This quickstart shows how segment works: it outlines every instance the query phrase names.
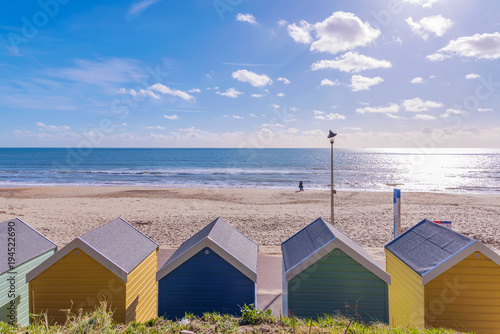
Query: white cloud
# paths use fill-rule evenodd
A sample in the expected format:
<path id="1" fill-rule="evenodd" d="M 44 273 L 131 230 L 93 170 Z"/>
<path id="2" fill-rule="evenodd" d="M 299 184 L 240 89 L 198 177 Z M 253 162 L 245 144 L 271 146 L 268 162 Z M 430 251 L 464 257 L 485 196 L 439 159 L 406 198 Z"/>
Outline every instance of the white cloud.
<path id="1" fill-rule="evenodd" d="M 160 1 L 161 0 L 143 0 L 133 4 L 128 10 L 128 15 L 131 16 L 138 15 L 144 11 L 149 7 L 154 4 Z"/>
<path id="2" fill-rule="evenodd" d="M 295 112 L 299 110 L 297 107 L 290 107 L 290 109 L 289 107 L 290 111 Z"/>
<path id="3" fill-rule="evenodd" d="M 277 122 L 273 124 L 266 123 L 262 123 L 261 126 L 261 127 L 265 128 L 272 127 L 285 127 L 285 125 Z"/>
<path id="4" fill-rule="evenodd" d="M 437 118 L 435 116 L 424 114 L 418 114 L 412 117 L 414 118 L 412 119 L 421 120 L 427 121 L 434 120 Z"/>
<path id="5" fill-rule="evenodd" d="M 428 8 L 432 7 L 433 4 L 440 0 L 402 0 L 403 2 L 410 3 L 416 5 L 422 6 L 424 8 Z"/>
<path id="6" fill-rule="evenodd" d="M 240 95 L 245 93 L 237 91 L 235 88 L 230 88 L 223 92 L 215 92 L 218 94 L 222 96 L 233 98 L 237 98 Z"/>
<path id="7" fill-rule="evenodd" d="M 324 115 L 314 116 L 315 119 L 326 120 L 345 120 L 346 118 L 346 116 L 341 114 L 335 113 L 331 113 Z"/>
<path id="8" fill-rule="evenodd" d="M 175 120 L 179 118 L 178 117 L 177 115 L 164 115 L 164 118 L 171 120 Z"/>
<path id="9" fill-rule="evenodd" d="M 290 81 L 286 78 L 282 77 L 280 77 L 276 79 L 276 81 L 280 81 L 284 83 L 285 84 L 289 84 L 292 82 Z"/>
<path id="10" fill-rule="evenodd" d="M 294 23 L 290 25 L 287 26 L 287 30 L 289 34 L 294 40 L 295 42 L 307 44 L 311 43 L 312 39 L 311 35 L 311 31 L 315 28 L 306 21 L 302 20 L 301 22 L 300 20 L 300 26 L 298 26 Z"/>
<path id="11" fill-rule="evenodd" d="M 458 115 L 463 115 L 467 114 L 467 111 L 465 110 L 461 110 L 449 108 L 450 109 L 447 109 L 445 113 L 442 114 L 438 117 L 443 118 L 447 118 L 451 116 Z"/>
<path id="12" fill-rule="evenodd" d="M 445 106 L 441 103 L 432 101 L 429 100 L 425 101 L 417 97 L 417 98 L 405 100 L 403 101 L 403 105 L 406 111 L 413 112 L 419 112 L 426 111 L 432 108 L 439 108 Z"/>
<path id="13" fill-rule="evenodd" d="M 280 107 L 280 106 L 276 104 L 272 104 L 272 107 L 276 109 L 279 109 Z"/>
<path id="14" fill-rule="evenodd" d="M 256 118 L 259 116 L 256 116 L 256 115 L 252 113 L 248 114 L 252 117 Z"/>
<path id="15" fill-rule="evenodd" d="M 477 34 L 471 36 L 464 36 L 451 41 L 437 52 L 426 57 L 429 60 L 434 61 L 438 61 L 455 56 L 469 57 L 481 59 L 496 59 L 500 58 L 500 32 L 491 33 Z"/>
<path id="16" fill-rule="evenodd" d="M 337 80 L 333 81 L 328 79 L 323 79 L 320 84 L 320 86 L 339 86 L 340 84 L 341 83 Z"/>
<path id="17" fill-rule="evenodd" d="M 452 20 L 446 18 L 440 15 L 436 15 L 434 16 L 425 17 L 418 21 L 414 21 L 412 17 L 409 17 L 406 21 L 409 26 L 414 33 L 420 36 L 426 41 L 429 37 L 431 33 L 439 37 L 443 36 L 444 34 L 453 24 Z"/>
<path id="18" fill-rule="evenodd" d="M 392 102 L 389 106 L 385 107 L 369 107 L 357 108 L 355 111 L 361 114 L 370 113 L 374 113 L 391 114 L 398 113 L 400 109 L 400 105 L 393 103 Z"/>
<path id="19" fill-rule="evenodd" d="M 247 82 L 251 84 L 252 86 L 257 87 L 263 87 L 269 84 L 272 84 L 272 80 L 266 75 L 264 74 L 260 75 L 250 71 L 246 70 L 239 70 L 232 73 L 232 78 L 242 82 Z"/>
<path id="20" fill-rule="evenodd" d="M 344 51 L 351 50 L 359 46 L 365 46 L 373 42 L 381 34 L 380 30 L 372 28 L 368 22 L 363 22 L 353 13 L 339 11 L 334 13 L 323 21 L 315 24 L 314 27 L 316 34 L 317 40 L 312 43 L 310 49 L 311 51 L 326 52 L 333 54 Z"/>
<path id="21" fill-rule="evenodd" d="M 236 21 L 245 22 L 247 22 L 253 24 L 257 24 L 255 17 L 251 14 L 247 13 L 243 14 L 244 13 L 238 13 L 236 16 Z"/>
<path id="22" fill-rule="evenodd" d="M 421 77 L 417 77 L 413 78 L 410 82 L 410 83 L 415 84 L 420 84 L 424 82 L 423 78 Z"/>
<path id="23" fill-rule="evenodd" d="M 474 73 L 470 73 L 470 74 L 465 75 L 465 78 L 468 80 L 480 78 L 480 75 Z"/>
<path id="24" fill-rule="evenodd" d="M 306 131 L 288 128 L 259 129 L 249 133 L 236 130 L 224 132 L 207 131 L 193 127 L 171 131 L 149 131 L 143 135 L 132 132 L 115 132 L 103 134 L 101 139 L 96 133 L 91 138 L 102 141 L 104 147 L 165 147 L 166 143 L 170 147 L 254 147 L 255 143 L 261 143 L 263 147 L 322 147 L 326 136 L 325 129 L 318 129 L 312 128 Z M 342 135 L 342 141 L 338 142 L 339 147 L 410 147 L 419 148 L 419 143 L 424 143 L 430 138 L 440 138 L 444 140 L 436 143 L 437 147 L 480 147 L 497 148 L 500 141 L 500 127 L 493 125 L 489 127 L 479 129 L 473 126 L 436 128 L 427 126 L 420 130 L 404 131 L 396 131 L 392 128 L 386 131 L 373 131 L 373 129 L 361 131 L 345 131 Z M 25 131 L 14 130 L 8 133 L 0 133 L 0 140 L 6 143 L 21 144 L 26 147 L 37 145 L 55 146 L 63 144 L 76 148 L 81 141 L 88 142 L 90 133 L 70 132 Z"/>
<path id="25" fill-rule="evenodd" d="M 285 94 L 281 92 L 277 94 L 277 97 L 284 97 L 285 95 Z"/>
<path id="26" fill-rule="evenodd" d="M 278 25 L 280 26 L 284 26 L 288 24 L 288 22 L 286 20 L 282 19 L 278 21 Z"/>
<path id="27" fill-rule="evenodd" d="M 317 70 L 330 68 L 333 69 L 337 69 L 344 72 L 348 72 L 357 73 L 361 71 L 379 68 L 389 68 L 393 65 L 389 61 L 385 60 L 381 60 L 366 56 L 360 54 L 356 52 L 348 52 L 332 60 L 322 60 L 311 65 L 311 70 Z"/>
<path id="28" fill-rule="evenodd" d="M 164 130 L 167 128 L 160 126 L 148 126 L 150 127 L 146 127 L 145 129 L 149 129 L 160 130 Z"/>
<path id="29" fill-rule="evenodd" d="M 403 119 L 403 117 L 397 115 L 391 114 L 386 114 L 387 117 L 393 119 Z"/>
<path id="30" fill-rule="evenodd" d="M 449 55 L 444 54 L 440 53 L 437 53 L 426 56 L 426 60 L 436 62 L 451 58 L 451 56 Z"/>
<path id="31" fill-rule="evenodd" d="M 494 111 L 493 109 L 489 108 L 478 108 L 477 111 L 480 112 Z"/>
<path id="32" fill-rule="evenodd" d="M 261 94 L 252 94 L 251 96 L 255 98 L 261 98 L 265 95 Z"/>
<path id="33" fill-rule="evenodd" d="M 339 11 L 333 13 L 331 16 L 322 21 L 315 24 L 311 24 L 306 21 L 300 21 L 300 27 L 293 23 L 287 27 L 290 36 L 297 42 L 307 44 L 312 43 L 309 50 L 320 52 L 327 52 L 332 54 L 353 49 L 360 46 L 365 46 L 371 43 L 381 35 L 380 30 L 374 28 L 367 22 L 363 22 L 353 13 Z M 314 42 L 310 32 L 314 31 L 316 39 Z"/>
<path id="34" fill-rule="evenodd" d="M 65 131 L 69 131 L 71 129 L 70 127 L 66 125 L 60 126 L 51 125 L 47 125 L 41 122 L 36 122 L 36 125 L 40 131 L 57 132 Z"/>
<path id="35" fill-rule="evenodd" d="M 325 113 L 322 111 L 318 110 L 314 110 L 314 115 L 322 115 Z"/>
<path id="36" fill-rule="evenodd" d="M 123 58 L 99 58 L 97 61 L 81 59 L 76 59 L 74 67 L 61 68 L 57 69 L 51 69 L 45 72 L 46 75 L 56 77 L 75 82 L 101 86 L 110 91 L 114 92 L 120 87 L 116 87 L 116 83 L 120 85 L 136 83 L 146 79 L 148 75 L 144 68 L 143 64 L 136 60 Z"/>
<path id="37" fill-rule="evenodd" d="M 244 117 L 242 116 L 236 115 L 231 116 L 235 119 L 244 119 Z"/>
<path id="38" fill-rule="evenodd" d="M 342 130 L 353 131 L 362 131 L 362 128 L 358 127 L 345 127 L 343 128 L 342 129 Z"/>
<path id="39" fill-rule="evenodd" d="M 373 86 L 379 84 L 384 81 L 383 78 L 377 76 L 372 78 L 368 77 L 364 77 L 360 75 L 353 75 L 351 79 L 351 84 L 350 86 L 352 91 L 354 91 L 369 90 L 371 86 Z"/>
<path id="40" fill-rule="evenodd" d="M 169 87 L 159 83 L 157 83 L 147 88 L 150 90 L 156 91 L 160 93 L 178 97 L 185 100 L 194 100 L 194 96 L 191 95 L 183 91 L 175 89 L 172 89 Z"/>
<path id="41" fill-rule="evenodd" d="M 159 96 L 152 91 L 148 89 L 147 90 L 143 89 L 140 89 L 137 91 L 133 89 L 130 89 L 128 90 L 124 88 L 122 88 L 117 91 L 118 94 L 126 94 L 130 95 L 134 97 L 150 97 L 156 99 L 160 99 L 160 96 Z"/>
<path id="42" fill-rule="evenodd" d="M 200 93 L 201 91 L 201 90 L 197 88 L 193 88 L 193 89 L 188 90 L 188 93 Z"/>

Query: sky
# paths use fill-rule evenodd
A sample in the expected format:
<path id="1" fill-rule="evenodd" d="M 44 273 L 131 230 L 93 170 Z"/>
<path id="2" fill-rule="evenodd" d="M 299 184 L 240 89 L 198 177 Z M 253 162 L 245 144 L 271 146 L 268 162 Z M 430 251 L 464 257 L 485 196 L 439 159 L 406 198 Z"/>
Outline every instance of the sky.
<path id="1" fill-rule="evenodd" d="M 216 147 L 257 148 L 280 147 L 329 147 L 328 130 L 336 131 L 335 147 L 406 147 L 430 150 L 437 148 L 500 148 L 500 2 L 495 0 L 389 0 L 287 1 L 225 0 L 173 1 L 161 0 L 111 1 L 41 0 L 3 3 L 0 15 L 0 147 Z"/>

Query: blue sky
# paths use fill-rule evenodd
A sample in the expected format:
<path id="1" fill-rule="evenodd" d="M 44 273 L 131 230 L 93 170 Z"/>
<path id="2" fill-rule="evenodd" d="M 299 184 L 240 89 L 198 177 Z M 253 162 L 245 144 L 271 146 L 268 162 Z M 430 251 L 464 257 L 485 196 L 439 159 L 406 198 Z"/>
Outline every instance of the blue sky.
<path id="1" fill-rule="evenodd" d="M 329 129 L 339 133 L 336 142 L 337 147 L 414 147 L 431 150 L 435 147 L 500 147 L 500 2 L 496 0 L 457 0 L 317 1 L 246 1 L 242 0 L 184 1 L 147 0 L 137 1 L 110 1 L 42 0 L 4 3 L 0 16 L 0 108 L 3 120 L 0 124 L 0 146 L 163 147 L 328 147 L 327 133 Z"/>

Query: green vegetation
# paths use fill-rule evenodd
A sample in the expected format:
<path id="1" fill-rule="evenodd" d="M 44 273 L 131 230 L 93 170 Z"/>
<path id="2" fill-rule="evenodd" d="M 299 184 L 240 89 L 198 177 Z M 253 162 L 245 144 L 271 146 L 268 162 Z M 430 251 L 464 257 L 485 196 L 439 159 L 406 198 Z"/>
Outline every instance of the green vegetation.
<path id="1" fill-rule="evenodd" d="M 300 319 L 293 317 L 273 317 L 270 311 L 256 311 L 253 305 L 243 305 L 241 318 L 215 313 L 205 313 L 201 318 L 187 313 L 182 321 L 173 321 L 162 319 L 152 319 L 144 323 L 134 322 L 125 325 L 121 324 L 115 324 L 112 320 L 112 313 L 103 302 L 100 307 L 90 314 L 74 314 L 67 310 L 67 320 L 64 325 L 56 326 L 48 324 L 46 318 L 43 314 L 34 317 L 34 323 L 28 327 L 13 326 L 0 322 L 0 333 L 25 334 L 96 334 L 100 333 L 111 334 L 125 333 L 130 334 L 153 333 L 181 333 L 181 331 L 190 331 L 196 333 L 279 333 L 314 334 L 318 333 L 359 334 L 456 334 L 452 330 L 432 329 L 421 331 L 415 329 L 390 327 L 382 324 L 375 324 L 367 325 L 345 317 L 326 315 L 315 320 Z"/>

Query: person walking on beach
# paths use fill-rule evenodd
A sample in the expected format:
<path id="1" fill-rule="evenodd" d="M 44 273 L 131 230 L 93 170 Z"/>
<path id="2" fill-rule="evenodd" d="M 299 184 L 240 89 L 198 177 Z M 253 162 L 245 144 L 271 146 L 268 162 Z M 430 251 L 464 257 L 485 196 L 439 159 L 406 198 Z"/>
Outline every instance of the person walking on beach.
<path id="1" fill-rule="evenodd" d="M 303 181 L 300 181 L 299 184 L 299 191 L 304 191 L 303 186 Z"/>

